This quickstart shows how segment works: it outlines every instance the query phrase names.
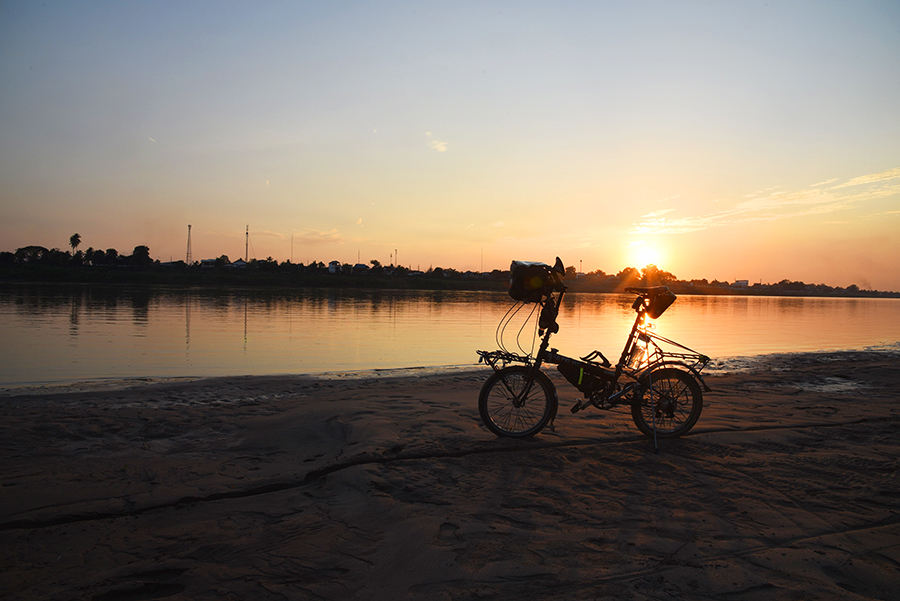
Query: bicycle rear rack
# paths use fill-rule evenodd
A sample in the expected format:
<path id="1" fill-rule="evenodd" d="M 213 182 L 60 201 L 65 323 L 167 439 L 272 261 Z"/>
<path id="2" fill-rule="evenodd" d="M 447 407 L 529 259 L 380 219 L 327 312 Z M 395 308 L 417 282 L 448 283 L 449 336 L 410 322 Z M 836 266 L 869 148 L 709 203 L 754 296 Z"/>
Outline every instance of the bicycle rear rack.
<path id="1" fill-rule="evenodd" d="M 707 393 L 711 390 L 708 386 L 700 373 L 710 361 L 709 357 L 693 350 L 681 344 L 649 331 L 643 330 L 639 332 L 639 341 L 643 343 L 643 356 L 636 365 L 632 364 L 634 354 L 628 361 L 625 371 L 634 378 L 638 379 L 653 369 L 668 364 L 676 364 L 684 367 L 696 377 Z M 669 350 L 661 347 L 660 343 L 669 345 L 681 350 Z"/>
<path id="2" fill-rule="evenodd" d="M 510 363 L 521 363 L 529 366 L 533 361 L 532 357 L 525 355 L 521 355 L 502 350 L 488 351 L 479 350 L 475 352 L 479 355 L 479 363 L 484 362 L 491 366 L 494 371 L 498 371 Z M 500 363 L 500 367 L 496 366 Z"/>

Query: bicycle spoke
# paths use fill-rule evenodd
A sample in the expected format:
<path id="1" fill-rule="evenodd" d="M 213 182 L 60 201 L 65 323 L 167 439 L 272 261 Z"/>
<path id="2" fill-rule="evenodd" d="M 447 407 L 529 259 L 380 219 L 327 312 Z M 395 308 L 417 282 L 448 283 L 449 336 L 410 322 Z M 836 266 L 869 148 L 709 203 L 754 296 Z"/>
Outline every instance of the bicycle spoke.
<path id="1" fill-rule="evenodd" d="M 632 413 L 637 426 L 646 434 L 652 430 L 650 425 L 655 424 L 657 434 L 664 437 L 679 436 L 687 432 L 697 420 L 702 407 L 702 397 L 698 386 L 691 375 L 678 369 L 664 368 L 651 375 L 651 385 L 639 405 L 635 406 Z"/>
<path id="2" fill-rule="evenodd" d="M 555 409 L 555 397 L 552 393 L 552 386 L 541 373 L 534 380 L 530 380 L 531 375 L 525 367 L 515 367 L 494 375 L 485 386 L 479 401 L 484 423 L 497 434 L 511 436 L 526 436 L 539 432 L 549 421 Z"/>

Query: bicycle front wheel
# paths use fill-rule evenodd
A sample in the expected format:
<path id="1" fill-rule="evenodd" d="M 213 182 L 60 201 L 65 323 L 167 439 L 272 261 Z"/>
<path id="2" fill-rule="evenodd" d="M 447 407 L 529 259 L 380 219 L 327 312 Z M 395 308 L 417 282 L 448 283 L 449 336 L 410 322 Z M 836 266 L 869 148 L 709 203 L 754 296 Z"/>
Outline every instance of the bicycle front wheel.
<path id="1" fill-rule="evenodd" d="M 532 381 L 529 377 L 530 368 L 526 366 L 511 366 L 500 370 L 491 375 L 482 387 L 479 397 L 479 410 L 482 421 L 489 430 L 498 436 L 519 437 L 526 437 L 534 435 L 541 431 L 555 416 L 558 404 L 554 385 L 544 373 L 538 370 Z"/>
<path id="2" fill-rule="evenodd" d="M 632 406 L 632 417 L 635 424 L 645 436 L 652 437 L 655 423 L 656 436 L 662 438 L 678 437 L 687 433 L 698 421 L 702 408 L 702 392 L 695 378 L 686 371 L 673 368 L 661 368 L 650 373 L 647 380 L 642 381 L 642 393 Z"/>

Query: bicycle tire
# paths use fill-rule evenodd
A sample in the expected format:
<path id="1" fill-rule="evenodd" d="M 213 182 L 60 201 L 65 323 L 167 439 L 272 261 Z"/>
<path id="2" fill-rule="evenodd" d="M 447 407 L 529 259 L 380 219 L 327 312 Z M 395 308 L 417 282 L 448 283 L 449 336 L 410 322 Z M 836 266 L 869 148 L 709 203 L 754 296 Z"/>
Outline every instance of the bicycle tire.
<path id="1" fill-rule="evenodd" d="M 683 370 L 669 367 L 657 369 L 649 374 L 648 378 L 643 380 L 640 395 L 632 405 L 632 418 L 638 429 L 647 437 L 653 437 L 654 433 L 653 429 L 655 417 L 656 436 L 660 438 L 672 438 L 684 435 L 694 426 L 699 419 L 703 403 L 701 389 L 696 379 L 689 373 Z M 651 407 L 650 393 L 652 393 L 655 413 Z M 649 387 L 646 379 L 650 381 Z"/>
<path id="2" fill-rule="evenodd" d="M 532 386 L 523 402 L 517 403 L 516 397 L 522 393 L 527 383 L 529 366 L 509 366 L 492 374 L 484 384 L 479 395 L 479 412 L 482 420 L 486 427 L 497 436 L 520 438 L 532 436 L 540 432 L 556 415 L 558 404 L 555 386 L 543 372 L 537 371 Z"/>

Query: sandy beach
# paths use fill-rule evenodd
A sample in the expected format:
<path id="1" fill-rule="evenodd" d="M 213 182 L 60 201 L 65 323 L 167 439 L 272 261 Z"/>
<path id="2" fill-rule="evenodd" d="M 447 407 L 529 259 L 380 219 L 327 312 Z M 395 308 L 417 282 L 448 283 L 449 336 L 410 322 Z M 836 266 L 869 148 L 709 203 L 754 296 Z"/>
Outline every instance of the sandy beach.
<path id="1" fill-rule="evenodd" d="M 838 353 L 775 357 L 750 372 L 709 377 L 703 415 L 688 437 L 661 441 L 659 452 L 636 430 L 627 411 L 568 413 L 578 392 L 557 378 L 561 404 L 556 426 L 531 440 L 497 439 L 479 424 L 476 399 L 488 370 L 388 378 L 245 377 L 155 384 L 127 388 L 16 395 L 0 398 L 0 597 L 11 600 L 78 599 L 113 601 L 148 599 L 723 599 L 736 600 L 895 599 L 900 586 L 900 368 L 896 354 Z"/>

